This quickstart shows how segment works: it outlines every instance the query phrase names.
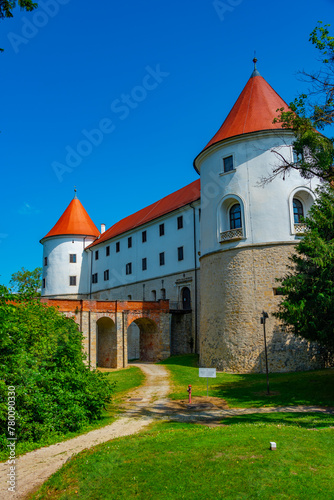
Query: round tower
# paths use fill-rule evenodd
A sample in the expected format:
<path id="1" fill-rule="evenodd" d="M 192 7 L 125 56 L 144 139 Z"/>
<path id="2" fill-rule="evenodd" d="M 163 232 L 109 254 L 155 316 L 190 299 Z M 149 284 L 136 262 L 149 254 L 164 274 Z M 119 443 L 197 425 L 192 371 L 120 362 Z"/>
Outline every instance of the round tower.
<path id="1" fill-rule="evenodd" d="M 85 298 L 89 292 L 89 279 L 90 273 L 87 253 L 84 249 L 99 236 L 99 232 L 81 203 L 77 198 L 76 193 L 74 198 L 53 228 L 40 241 L 43 245 L 43 278 L 42 295 L 54 298 Z"/>
<path id="2" fill-rule="evenodd" d="M 225 371 L 246 372 L 262 372 L 265 368 L 263 329 L 259 319 L 263 310 L 269 313 L 267 324 L 268 352 L 269 367 L 271 371 L 286 371 L 309 368 L 317 365 L 307 343 L 285 333 L 282 327 L 270 313 L 276 310 L 280 300 L 277 278 L 283 277 L 287 270 L 288 259 L 303 231 L 301 220 L 313 203 L 316 180 L 305 180 L 295 170 L 284 179 L 278 177 L 267 183 L 260 182 L 272 175 L 273 168 L 279 164 L 280 155 L 293 163 L 293 134 L 273 121 L 279 109 L 289 107 L 259 73 L 256 68 L 222 126 L 194 161 L 194 167 L 201 176 L 201 266 L 200 358 L 201 366 L 212 366 Z"/>

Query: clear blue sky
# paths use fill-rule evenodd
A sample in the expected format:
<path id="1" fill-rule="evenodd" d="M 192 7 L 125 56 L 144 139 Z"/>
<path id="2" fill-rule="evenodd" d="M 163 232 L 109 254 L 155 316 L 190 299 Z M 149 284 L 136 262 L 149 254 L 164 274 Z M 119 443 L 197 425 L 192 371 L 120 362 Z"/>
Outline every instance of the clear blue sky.
<path id="1" fill-rule="evenodd" d="M 31 14 L 15 9 L 13 19 L 0 21 L 0 46 L 6 50 L 0 57 L 1 88 L 0 155 L 2 182 L 0 238 L 1 264 L 1 282 L 7 284 L 11 274 L 23 267 L 31 269 L 41 265 L 42 245 L 38 242 L 54 225 L 73 197 L 73 185 L 77 186 L 79 198 L 97 226 L 104 222 L 107 226 L 191 182 L 197 178 L 191 162 L 220 126 L 251 74 L 255 49 L 260 73 L 288 103 L 306 87 L 297 77 L 297 71 L 317 69 L 316 51 L 307 38 L 319 19 L 330 24 L 334 16 L 334 2 L 330 0 L 307 1 L 303 0 L 272 2 L 265 0 L 221 0 L 219 13 L 212 1 L 186 0 L 171 0 L 165 4 L 151 0 L 119 2 L 107 1 L 94 3 L 86 0 L 44 0 L 37 11 Z M 99 127 L 104 131 L 89 137 L 96 143 L 88 148 L 86 134 Z M 79 149 L 81 156 L 66 158 L 68 151 Z"/>

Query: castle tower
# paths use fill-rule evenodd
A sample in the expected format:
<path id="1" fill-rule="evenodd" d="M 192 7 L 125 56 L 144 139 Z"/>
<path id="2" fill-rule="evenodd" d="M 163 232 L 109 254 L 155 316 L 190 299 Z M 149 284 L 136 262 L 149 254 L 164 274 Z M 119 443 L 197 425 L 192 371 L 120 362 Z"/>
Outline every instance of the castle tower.
<path id="1" fill-rule="evenodd" d="M 285 275 L 289 256 L 304 230 L 299 217 L 306 214 L 314 200 L 314 190 L 318 181 L 303 179 L 296 170 L 284 179 L 277 178 L 261 186 L 261 179 L 270 177 L 274 167 L 279 165 L 279 155 L 293 162 L 292 145 L 294 138 L 290 131 L 282 129 L 279 123 L 272 123 L 278 109 L 283 107 L 288 111 L 288 106 L 259 73 L 255 67 L 253 73 L 222 126 L 194 161 L 194 167 L 201 176 L 201 279 L 200 358 L 201 366 L 212 366 L 225 371 L 260 372 L 265 368 L 263 333 L 260 317 L 263 310 L 269 313 L 267 324 L 269 367 L 271 371 L 288 371 L 298 369 L 309 369 L 312 365 L 312 354 L 306 343 L 286 334 L 271 313 L 276 310 L 281 298 L 277 293 L 278 283 L 274 280 Z"/>
<path id="2" fill-rule="evenodd" d="M 83 250 L 94 241 L 100 234 L 96 227 L 81 203 L 75 196 L 65 211 L 55 225 L 40 242 L 43 244 L 43 280 L 42 295 L 55 298 L 85 298 L 89 292 L 89 279 L 90 275 L 88 262 L 89 254 Z"/>

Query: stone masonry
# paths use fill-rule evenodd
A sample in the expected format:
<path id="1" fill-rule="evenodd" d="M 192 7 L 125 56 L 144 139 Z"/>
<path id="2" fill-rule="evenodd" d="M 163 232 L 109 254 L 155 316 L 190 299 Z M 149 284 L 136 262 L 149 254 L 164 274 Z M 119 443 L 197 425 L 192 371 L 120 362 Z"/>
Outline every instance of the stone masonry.
<path id="1" fill-rule="evenodd" d="M 274 279 L 286 275 L 288 258 L 294 247 L 290 244 L 268 244 L 217 252 L 203 257 L 201 261 L 201 307 L 200 330 L 200 366 L 212 367 L 229 372 L 264 372 L 265 366 L 263 328 L 260 322 L 262 310 L 268 312 L 269 318 L 266 323 L 269 371 L 276 372 L 316 369 L 323 366 L 316 346 L 285 332 L 283 327 L 271 314 L 276 310 L 281 298 L 275 291 L 279 285 Z"/>

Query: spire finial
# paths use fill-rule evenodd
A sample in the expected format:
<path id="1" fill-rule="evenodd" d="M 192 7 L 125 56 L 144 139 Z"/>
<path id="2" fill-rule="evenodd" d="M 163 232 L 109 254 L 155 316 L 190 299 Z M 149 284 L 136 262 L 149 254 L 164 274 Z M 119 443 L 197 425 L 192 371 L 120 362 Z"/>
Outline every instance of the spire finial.
<path id="1" fill-rule="evenodd" d="M 74 186 L 74 191 L 75 195 L 74 193 L 74 199 L 77 199 L 77 193 L 76 195 L 77 191 L 76 186 Z"/>
<path id="2" fill-rule="evenodd" d="M 254 69 L 252 74 L 251 77 L 260 76 L 260 74 L 257 69 L 256 64 L 258 60 L 256 57 L 256 51 L 254 51 L 254 56 L 253 61 L 254 65 Z"/>

